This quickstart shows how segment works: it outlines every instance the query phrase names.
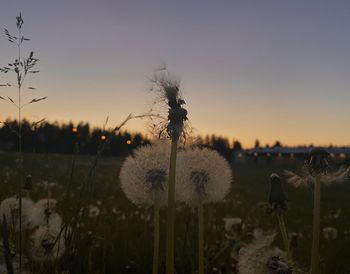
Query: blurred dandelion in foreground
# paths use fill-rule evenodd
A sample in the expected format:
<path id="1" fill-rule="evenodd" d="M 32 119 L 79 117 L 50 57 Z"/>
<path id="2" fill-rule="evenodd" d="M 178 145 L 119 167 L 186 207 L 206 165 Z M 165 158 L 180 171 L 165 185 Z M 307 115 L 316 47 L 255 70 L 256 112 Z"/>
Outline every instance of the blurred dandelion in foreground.
<path id="1" fill-rule="evenodd" d="M 239 257 L 238 268 L 240 274 L 293 274 L 292 269 L 285 259 L 285 255 L 283 251 L 276 247 L 271 247 L 275 237 L 275 234 L 264 234 L 260 231 L 256 230 L 254 232 L 254 238 L 252 242 L 248 244 L 244 247 L 240 249 L 239 253 Z"/>
<path id="2" fill-rule="evenodd" d="M 54 223 L 55 224 L 60 223 L 59 218 L 60 220 L 60 216 L 56 213 L 56 210 L 57 200 L 53 199 L 49 199 L 45 198 L 46 199 L 41 199 L 35 203 L 35 204 L 30 215 L 30 222 L 32 227 L 43 225 L 50 223 Z"/>
<path id="3" fill-rule="evenodd" d="M 88 215 L 90 218 L 94 218 L 99 216 L 100 214 L 100 208 L 98 206 L 91 204 L 93 205 L 89 205 L 88 211 Z"/>
<path id="4" fill-rule="evenodd" d="M 20 215 L 19 217 L 20 212 L 19 207 L 19 199 L 15 197 L 11 197 L 3 200 L 0 205 L 0 220 L 3 221 L 3 217 L 5 216 L 9 227 L 16 231 L 20 230 L 19 229 L 19 221 Z M 30 222 L 30 218 L 34 203 L 31 199 L 27 198 L 22 198 L 21 201 L 22 206 L 21 215 L 22 227 L 27 228 L 31 226 Z"/>
<path id="5" fill-rule="evenodd" d="M 167 203 L 168 176 L 169 160 L 170 153 L 169 144 L 160 141 L 152 145 L 145 146 L 138 149 L 130 156 L 126 159 L 121 169 L 120 176 L 121 185 L 122 189 L 130 201 L 137 205 L 153 205 L 154 221 L 154 243 L 153 266 L 153 274 L 158 273 L 159 241 L 159 208 Z"/>
<path id="6" fill-rule="evenodd" d="M 31 246 L 30 254 L 33 260 L 40 262 L 46 261 L 50 261 L 55 260 L 59 258 L 64 254 L 65 250 L 65 244 L 63 234 L 60 229 L 51 228 L 47 226 L 41 226 L 35 230 L 30 237 L 30 248 Z"/>
<path id="7" fill-rule="evenodd" d="M 204 274 L 204 213 L 203 204 L 206 203 L 222 201 L 230 190 L 232 177 L 232 172 L 230 167 L 226 160 L 215 151 L 209 149 L 193 148 L 179 152 L 178 161 L 178 171 L 176 191 L 179 200 L 192 205 L 197 206 L 198 212 L 198 274 Z"/>
<path id="8" fill-rule="evenodd" d="M 338 230 L 336 228 L 332 227 L 326 227 L 322 229 L 322 233 L 324 238 L 328 241 L 335 240 L 337 238 L 338 234 Z"/>

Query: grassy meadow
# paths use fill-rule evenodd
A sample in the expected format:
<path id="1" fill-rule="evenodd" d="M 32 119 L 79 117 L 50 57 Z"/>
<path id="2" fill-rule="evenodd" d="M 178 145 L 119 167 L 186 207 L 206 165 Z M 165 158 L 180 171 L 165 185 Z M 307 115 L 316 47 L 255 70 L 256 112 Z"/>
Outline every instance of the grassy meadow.
<path id="1" fill-rule="evenodd" d="M 85 156 L 42 154 L 24 154 L 23 171 L 18 173 L 17 153 L 0 153 L 0 192 L 1 200 L 16 195 L 18 187 L 19 174 L 32 175 L 33 181 L 33 190 L 23 194 L 35 201 L 49 197 L 58 200 L 57 210 L 68 227 L 75 227 L 77 233 L 73 241 L 67 244 L 65 255 L 57 261 L 40 264 L 33 264 L 28 261 L 24 261 L 25 268 L 37 273 L 151 273 L 152 267 L 153 220 L 151 208 L 139 208 L 129 202 L 121 190 L 119 183 L 119 172 L 124 158 L 102 157 L 94 166 L 95 156 Z M 269 188 L 269 176 L 273 171 L 282 175 L 285 169 L 296 171 L 301 167 L 303 161 L 296 159 L 274 159 L 269 165 L 263 161 L 256 164 L 249 162 L 232 164 L 234 180 L 231 191 L 225 200 L 217 204 L 205 206 L 205 255 L 207 273 L 234 273 L 237 256 L 236 252 L 244 242 L 249 240 L 254 229 L 260 228 L 266 231 L 277 231 L 276 220 L 266 213 L 262 206 L 267 200 Z M 344 182 L 343 184 L 324 187 L 322 193 L 321 229 L 325 227 L 335 227 L 338 232 L 337 239 L 328 241 L 321 236 L 321 266 L 324 273 L 336 273 L 343 274 L 350 273 L 350 268 L 347 262 L 350 254 L 350 183 Z M 306 268 L 309 263 L 311 241 L 313 194 L 312 189 L 304 188 L 297 189 L 286 186 L 289 202 L 286 220 L 289 232 L 298 233 L 298 245 L 293 254 L 299 263 Z M 182 204 L 177 204 L 175 244 L 176 242 L 175 261 L 177 273 L 197 273 L 197 222 L 194 210 Z M 165 271 L 165 209 L 161 213 L 161 274 Z M 243 225 L 226 231 L 224 218 L 241 218 Z M 279 234 L 276 238 L 276 245 L 282 247 Z M 86 207 L 86 214 L 80 212 L 82 207 Z M 30 257 L 25 248 L 24 255 Z M 340 215 L 334 214 L 340 210 Z"/>

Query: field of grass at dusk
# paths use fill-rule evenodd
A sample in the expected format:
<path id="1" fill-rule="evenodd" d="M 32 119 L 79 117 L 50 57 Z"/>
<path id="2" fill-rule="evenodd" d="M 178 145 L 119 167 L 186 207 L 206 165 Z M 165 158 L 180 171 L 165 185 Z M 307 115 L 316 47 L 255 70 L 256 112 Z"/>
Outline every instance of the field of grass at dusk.
<path id="1" fill-rule="evenodd" d="M 80 210 L 77 206 L 87 205 L 87 214 L 79 220 L 79 237 L 74 243 L 77 253 L 64 256 L 54 264 L 63 271 L 68 266 L 80 273 L 151 273 L 152 251 L 152 208 L 139 208 L 130 203 L 121 190 L 119 182 L 119 172 L 124 159 L 108 157 L 100 159 L 91 176 L 91 167 L 95 157 L 83 156 L 68 156 L 37 154 L 24 154 L 24 175 L 32 174 L 33 190 L 24 195 L 34 201 L 47 198 L 47 185 L 49 185 L 49 197 L 57 200 L 56 210 L 68 225 L 74 224 L 74 213 Z M 296 171 L 301 167 L 302 162 L 298 160 L 288 160 L 280 161 L 276 158 L 270 165 L 262 161 L 258 163 L 233 163 L 233 182 L 231 191 L 225 200 L 219 203 L 205 207 L 205 261 L 209 273 L 216 273 L 214 269 L 234 269 L 237 257 L 235 250 L 250 238 L 254 229 L 279 232 L 275 220 L 263 210 L 261 204 L 267 201 L 269 189 L 269 176 L 273 171 L 282 175 L 285 169 Z M 321 252 L 321 265 L 326 267 L 323 273 L 348 273 L 347 256 L 350 252 L 350 203 L 349 199 L 350 187 L 349 181 L 322 189 L 322 199 L 321 228 L 332 227 L 337 229 L 337 239 L 327 241 L 322 237 Z M 292 252 L 303 267 L 309 263 L 312 225 L 312 189 L 304 188 L 297 189 L 285 186 L 289 201 L 286 221 L 289 231 L 298 233 L 298 247 Z M 178 203 L 176 214 L 176 266 L 178 273 L 196 273 L 196 243 L 197 224 L 195 210 Z M 16 188 L 18 180 L 16 153 L 0 153 L 0 175 L 1 199 L 16 195 Z M 229 230 L 225 229 L 225 218 L 242 218 L 242 224 Z M 48 264 L 45 268 L 36 264 L 27 266 L 39 273 L 49 273 L 52 264 Z M 165 238 L 165 211 L 161 210 L 161 239 Z M 160 245 L 161 269 L 164 269 L 165 245 Z M 275 243 L 282 248 L 278 234 Z M 30 257 L 25 251 L 25 256 Z"/>

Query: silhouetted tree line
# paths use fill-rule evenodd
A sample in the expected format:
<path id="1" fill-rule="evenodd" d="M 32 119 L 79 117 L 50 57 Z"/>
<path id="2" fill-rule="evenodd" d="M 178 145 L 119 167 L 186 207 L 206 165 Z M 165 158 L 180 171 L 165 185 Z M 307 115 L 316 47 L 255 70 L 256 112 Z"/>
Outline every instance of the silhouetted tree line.
<path id="1" fill-rule="evenodd" d="M 234 151 L 238 151 L 242 150 L 242 146 L 240 142 L 236 140 L 233 143 L 232 148 L 231 146 L 228 138 L 214 135 L 208 135 L 204 137 L 205 138 L 199 137 L 197 143 L 203 147 L 208 147 L 213 149 L 217 151 L 228 160 L 231 160 Z"/>
<path id="2" fill-rule="evenodd" d="M 127 155 L 134 149 L 142 145 L 150 143 L 150 140 L 140 133 L 133 134 L 126 131 L 122 131 L 116 134 L 112 134 L 99 128 L 91 128 L 88 123 L 80 123 L 77 125 L 70 123 L 64 124 L 44 122 L 39 125 L 32 124 L 25 119 L 22 124 L 22 151 L 27 152 L 49 153 L 70 154 L 77 152 L 81 154 L 91 155 L 95 154 L 104 142 L 107 142 L 104 151 L 105 155 L 123 156 Z M 205 147 L 213 148 L 230 161 L 233 151 L 242 149 L 241 145 L 237 140 L 233 144 L 233 148 L 231 148 L 229 139 L 212 135 L 198 138 L 198 144 Z M 18 122 L 15 120 L 7 120 L 0 128 L 0 150 L 5 151 L 18 151 Z"/>
<path id="3" fill-rule="evenodd" d="M 63 124 L 44 122 L 38 126 L 34 126 L 25 119 L 22 124 L 22 151 L 27 152 L 52 153 L 69 154 L 77 152 L 80 154 L 96 154 L 98 150 L 104 142 L 107 142 L 104 150 L 104 154 L 111 155 L 125 156 L 133 149 L 141 145 L 149 143 L 149 140 L 141 134 L 132 134 L 126 131 L 123 131 L 116 134 L 112 134 L 99 128 L 95 128 L 91 129 L 89 123 L 79 123 L 76 127 L 73 123 Z M 17 121 L 13 121 L 7 120 L 0 129 L 0 150 L 7 151 L 18 151 L 18 139 L 17 135 L 18 129 L 18 125 Z"/>

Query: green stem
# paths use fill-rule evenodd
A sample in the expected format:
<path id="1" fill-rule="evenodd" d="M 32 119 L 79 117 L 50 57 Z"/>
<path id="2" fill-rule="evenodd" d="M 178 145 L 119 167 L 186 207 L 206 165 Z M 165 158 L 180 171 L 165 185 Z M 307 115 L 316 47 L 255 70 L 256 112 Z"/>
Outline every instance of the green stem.
<path id="1" fill-rule="evenodd" d="M 204 274 L 204 211 L 202 202 L 199 202 L 198 207 L 198 274 Z"/>
<path id="2" fill-rule="evenodd" d="M 178 139 L 174 139 L 176 140 L 172 140 L 171 149 L 170 161 L 169 174 L 168 197 L 167 218 L 167 228 L 166 241 L 167 245 L 166 260 L 166 274 L 174 274 L 174 237 L 175 215 L 175 185 L 176 169 L 176 165 L 177 147 Z"/>
<path id="3" fill-rule="evenodd" d="M 153 210 L 154 218 L 154 241 L 153 252 L 154 250 L 153 257 L 153 269 L 152 274 L 158 274 L 159 256 L 159 242 L 160 234 L 159 215 L 159 203 L 157 202 L 155 202 Z"/>
<path id="4" fill-rule="evenodd" d="M 313 229 L 312 248 L 311 261 L 310 270 L 310 274 L 319 274 L 320 272 L 319 260 L 320 252 L 319 254 L 320 244 L 320 208 L 321 188 L 320 175 L 317 175 L 316 178 L 314 186 L 314 199 L 313 220 Z"/>
<path id="5" fill-rule="evenodd" d="M 290 250 L 290 246 L 288 238 L 287 230 L 285 225 L 283 213 L 282 212 L 278 212 L 280 213 L 277 213 L 277 217 L 282 237 L 285 250 L 287 254 L 287 257 L 290 263 L 294 263 L 293 262 L 292 254 Z"/>

